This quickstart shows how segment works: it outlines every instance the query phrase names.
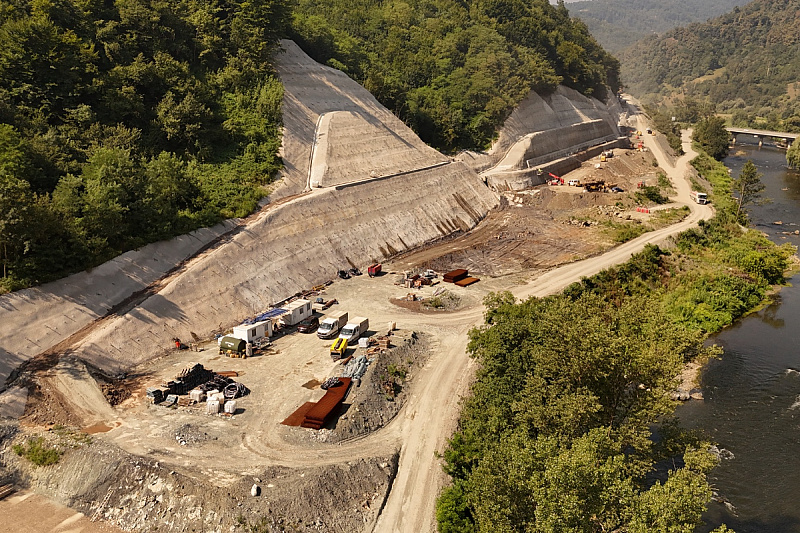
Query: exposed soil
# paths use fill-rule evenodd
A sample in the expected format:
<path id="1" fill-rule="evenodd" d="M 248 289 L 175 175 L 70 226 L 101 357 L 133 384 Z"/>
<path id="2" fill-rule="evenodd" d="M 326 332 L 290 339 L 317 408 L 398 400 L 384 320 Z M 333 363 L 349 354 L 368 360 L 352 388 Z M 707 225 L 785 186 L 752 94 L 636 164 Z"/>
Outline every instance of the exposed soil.
<path id="1" fill-rule="evenodd" d="M 651 153 L 617 149 L 615 156 L 602 164 L 595 158 L 583 163 L 582 167 L 568 174 L 570 179 L 579 179 L 582 183 L 598 180 L 623 188 L 624 193 L 585 192 L 582 187 L 556 186 L 543 185 L 529 191 L 503 194 L 499 208 L 493 210 L 472 232 L 451 237 L 422 249 L 398 256 L 393 262 L 400 269 L 432 269 L 443 273 L 456 268 L 465 268 L 474 274 L 495 277 L 523 271 L 539 271 L 594 255 L 614 244 L 600 222 L 611 220 L 626 223 L 638 224 L 636 217 L 622 217 L 598 216 L 597 206 L 615 206 L 617 210 L 635 213 L 635 203 L 631 195 L 640 181 L 652 186 L 657 183 L 658 168 L 653 166 L 654 159 Z"/>
<path id="2" fill-rule="evenodd" d="M 125 453 L 117 447 L 98 439 L 68 449 L 56 467 L 34 469 L 13 454 L 7 453 L 11 443 L 18 439 L 14 427 L 2 426 L 0 430 L 0 444 L 7 460 L 0 470 L 1 479 L 55 498 L 69 495 L 69 505 L 87 516 L 119 525 L 126 530 L 176 532 L 195 531 L 211 532 L 246 531 L 245 526 L 257 524 L 272 532 L 301 531 L 346 532 L 358 531 L 375 518 L 397 469 L 397 454 L 389 453 L 386 457 L 358 458 L 332 466 L 303 468 L 263 467 L 234 481 L 221 473 L 212 483 L 196 478 L 191 471 L 172 468 L 155 461 Z M 182 428 L 183 438 L 203 440 L 209 436 L 196 428 Z M 52 434 L 44 435 L 52 442 Z M 254 484 L 257 495 L 252 495 Z"/>

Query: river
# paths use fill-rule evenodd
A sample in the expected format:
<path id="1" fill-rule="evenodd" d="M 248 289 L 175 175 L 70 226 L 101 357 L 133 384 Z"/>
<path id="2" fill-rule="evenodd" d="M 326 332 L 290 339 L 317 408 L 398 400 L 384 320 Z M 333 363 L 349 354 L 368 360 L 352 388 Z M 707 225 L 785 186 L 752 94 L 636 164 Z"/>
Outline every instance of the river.
<path id="1" fill-rule="evenodd" d="M 723 347 L 724 355 L 707 366 L 700 379 L 706 401 L 692 401 L 681 407 L 677 412 L 685 426 L 702 430 L 721 447 L 733 454 L 710 474 L 710 481 L 724 502 L 712 503 L 705 517 L 708 525 L 698 529 L 698 533 L 704 533 L 723 523 L 741 533 L 800 533 L 800 447 L 800 274 L 791 280 L 793 286 L 784 288 L 771 305 L 740 320 L 714 337 L 712 341 Z M 763 194 L 773 202 L 751 208 L 751 220 L 756 228 L 768 234 L 774 242 L 800 245 L 800 235 L 785 235 L 800 229 L 800 174 L 786 169 L 784 150 L 737 144 L 725 162 L 735 177 L 747 159 L 751 159 L 763 175 L 762 182 L 767 186 Z"/>

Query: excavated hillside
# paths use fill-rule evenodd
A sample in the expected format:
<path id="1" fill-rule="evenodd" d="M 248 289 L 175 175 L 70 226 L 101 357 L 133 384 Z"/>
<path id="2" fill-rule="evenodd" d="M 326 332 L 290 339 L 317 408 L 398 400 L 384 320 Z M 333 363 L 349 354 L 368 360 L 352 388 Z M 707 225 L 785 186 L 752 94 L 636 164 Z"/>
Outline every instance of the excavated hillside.
<path id="1" fill-rule="evenodd" d="M 241 373 L 255 389 L 243 414 L 232 423 L 183 413 L 198 429 L 188 449 L 174 439 L 187 438 L 187 426 L 172 428 L 178 417 L 160 407 L 143 405 L 142 382 L 136 381 L 137 392 L 125 407 L 108 405 L 94 376 L 133 372 L 147 380 L 159 366 L 166 377 L 177 371 L 176 351 L 158 360 L 174 346 L 173 339 L 206 339 L 286 298 L 333 278 L 337 270 L 384 260 L 437 241 L 451 249 L 446 237 L 469 233 L 498 205 L 499 199 L 478 173 L 513 157 L 556 157 L 560 151 L 600 143 L 616 135 L 615 111 L 565 89 L 546 98 L 533 97 L 511 118 L 493 151 L 452 160 L 429 147 L 361 87 L 338 71 L 315 63 L 292 42 L 284 42 L 276 67 L 285 87 L 283 159 L 286 167 L 268 205 L 252 216 L 132 252 L 99 267 L 46 286 L 0 297 L 0 361 L 0 381 L 12 373 L 13 386 L 0 394 L 0 416 L 23 417 L 23 422 L 0 427 L 0 450 L 5 462 L 0 477 L 13 470 L 16 481 L 89 514 L 119 522 L 128 529 L 146 530 L 157 522 L 164 531 L 183 531 L 186 524 L 208 531 L 228 531 L 242 513 L 251 518 L 270 515 L 277 525 L 312 531 L 354 531 L 377 520 L 409 442 L 428 443 L 419 431 L 406 434 L 402 420 L 366 439 L 330 447 L 308 438 L 287 442 L 278 422 L 304 401 L 318 398 L 320 390 L 302 387 L 331 375 L 331 361 L 310 336 L 300 342 L 284 337 L 288 353 L 245 360 L 226 360 L 207 348 L 202 356 L 209 367 L 242 362 Z M 28 469 L 9 449 L 27 431 L 51 420 L 82 428 L 92 423 L 107 432 L 88 444 L 83 441 L 51 470 Z M 371 317 L 375 329 L 396 318 L 395 287 L 385 277 L 375 279 L 369 294 L 336 284 L 331 290 L 343 306 Z M 464 324 L 436 325 L 423 316 L 403 318 L 424 333 L 433 333 L 430 354 L 463 364 L 467 326 L 480 317 L 477 292 L 463 294 L 474 306 Z M 434 409 L 458 400 L 454 394 L 446 401 L 426 389 L 407 389 L 424 400 L 420 413 L 432 413 L 423 434 L 447 435 L 449 421 Z M 378 424 L 355 415 L 359 407 L 388 401 L 380 389 L 367 399 L 365 386 L 354 397 L 353 423 L 375 430 L 398 414 L 400 404 Z M 560 234 L 550 244 L 552 257 L 579 256 L 585 247 L 571 247 Z M 264 500 L 247 500 L 248 486 L 266 482 Z M 427 482 L 423 499 L 431 506 L 438 486 Z M 436 381 L 421 361 L 416 378 Z M 44 433 L 54 441 L 74 438 L 56 431 Z M 468 376 L 460 365 L 444 365 L 447 371 Z M 541 246 L 534 242 L 523 255 L 541 254 Z M 494 290 L 491 280 L 484 280 L 479 291 Z M 532 142 L 552 131 L 548 144 Z M 571 242 L 586 241 L 575 229 Z M 421 456 L 433 458 L 433 449 L 424 448 Z M 510 221 L 507 205 L 498 216 Z M 391 366 L 409 363 L 407 354 Z M 295 342 L 308 343 L 289 354 Z M 523 218 L 529 212 L 515 206 Z M 74 482 L 60 484 L 65 475 Z M 197 355 L 181 352 L 184 359 Z"/>
<path id="2" fill-rule="evenodd" d="M 118 372 L 163 352 L 174 338 L 206 337 L 214 331 L 239 323 L 273 303 L 332 278 L 338 269 L 363 266 L 457 231 L 465 231 L 475 226 L 498 201 L 475 172 L 460 162 L 443 162 L 443 157 L 416 140 L 412 132 L 377 103 L 368 92 L 335 70 L 315 63 L 292 42 L 284 42 L 286 52 L 279 56 L 279 74 L 291 64 L 290 75 L 286 81 L 286 138 L 284 154 L 287 188 L 292 192 L 298 189 L 304 163 L 310 161 L 317 131 L 307 126 L 316 124 L 319 116 L 314 108 L 330 113 L 341 107 L 356 113 L 379 129 L 398 132 L 383 139 L 393 157 L 380 150 L 371 150 L 371 145 L 353 154 L 343 149 L 362 137 L 361 131 L 347 123 L 329 125 L 327 167 L 331 171 L 321 173 L 321 183 L 333 182 L 339 186 L 317 189 L 266 212 L 214 252 L 199 259 L 194 266 L 130 312 L 108 321 L 89 335 L 77 349 L 78 355 L 104 371 Z M 363 181 L 347 169 L 357 165 L 367 169 L 380 169 L 381 176 Z"/>

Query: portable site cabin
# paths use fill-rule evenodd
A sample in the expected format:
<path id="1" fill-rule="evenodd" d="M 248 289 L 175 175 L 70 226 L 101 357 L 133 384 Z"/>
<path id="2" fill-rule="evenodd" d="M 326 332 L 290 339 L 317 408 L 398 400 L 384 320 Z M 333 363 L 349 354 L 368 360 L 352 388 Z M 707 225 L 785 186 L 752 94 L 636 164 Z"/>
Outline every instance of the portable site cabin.
<path id="1" fill-rule="evenodd" d="M 273 333 L 272 328 L 272 322 L 269 320 L 252 323 L 254 324 L 244 324 L 234 327 L 231 336 L 251 343 L 262 339 L 271 337 Z"/>
<path id="2" fill-rule="evenodd" d="M 285 325 L 292 326 L 297 324 L 306 318 L 312 316 L 313 312 L 311 302 L 306 299 L 298 299 L 287 304 L 281 307 L 286 311 L 286 314 L 281 317 Z"/>

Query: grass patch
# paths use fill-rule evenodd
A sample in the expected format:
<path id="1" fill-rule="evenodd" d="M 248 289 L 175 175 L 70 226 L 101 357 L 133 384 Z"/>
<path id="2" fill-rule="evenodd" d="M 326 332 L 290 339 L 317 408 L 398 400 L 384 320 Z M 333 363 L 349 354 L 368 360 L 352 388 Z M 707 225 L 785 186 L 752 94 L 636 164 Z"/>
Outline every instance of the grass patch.
<path id="1" fill-rule="evenodd" d="M 648 204 L 652 203 L 659 204 L 664 204 L 669 202 L 669 198 L 663 195 L 659 187 L 653 186 L 647 186 L 635 192 L 635 200 L 641 204 Z"/>
<path id="2" fill-rule="evenodd" d="M 691 211 L 687 206 L 683 206 L 679 208 L 667 209 L 660 210 L 655 212 L 652 221 L 657 228 L 664 227 L 680 221 L 687 217 Z"/>
<path id="3" fill-rule="evenodd" d="M 55 447 L 48 445 L 42 437 L 30 437 L 25 444 L 15 444 L 12 448 L 17 455 L 25 458 L 37 466 L 46 466 L 56 464 L 59 460 L 62 454 L 60 450 Z"/>
<path id="4" fill-rule="evenodd" d="M 634 239 L 645 233 L 653 230 L 653 228 L 644 224 L 630 224 L 611 222 L 607 222 L 608 228 L 607 233 L 614 242 L 621 244 Z"/>

